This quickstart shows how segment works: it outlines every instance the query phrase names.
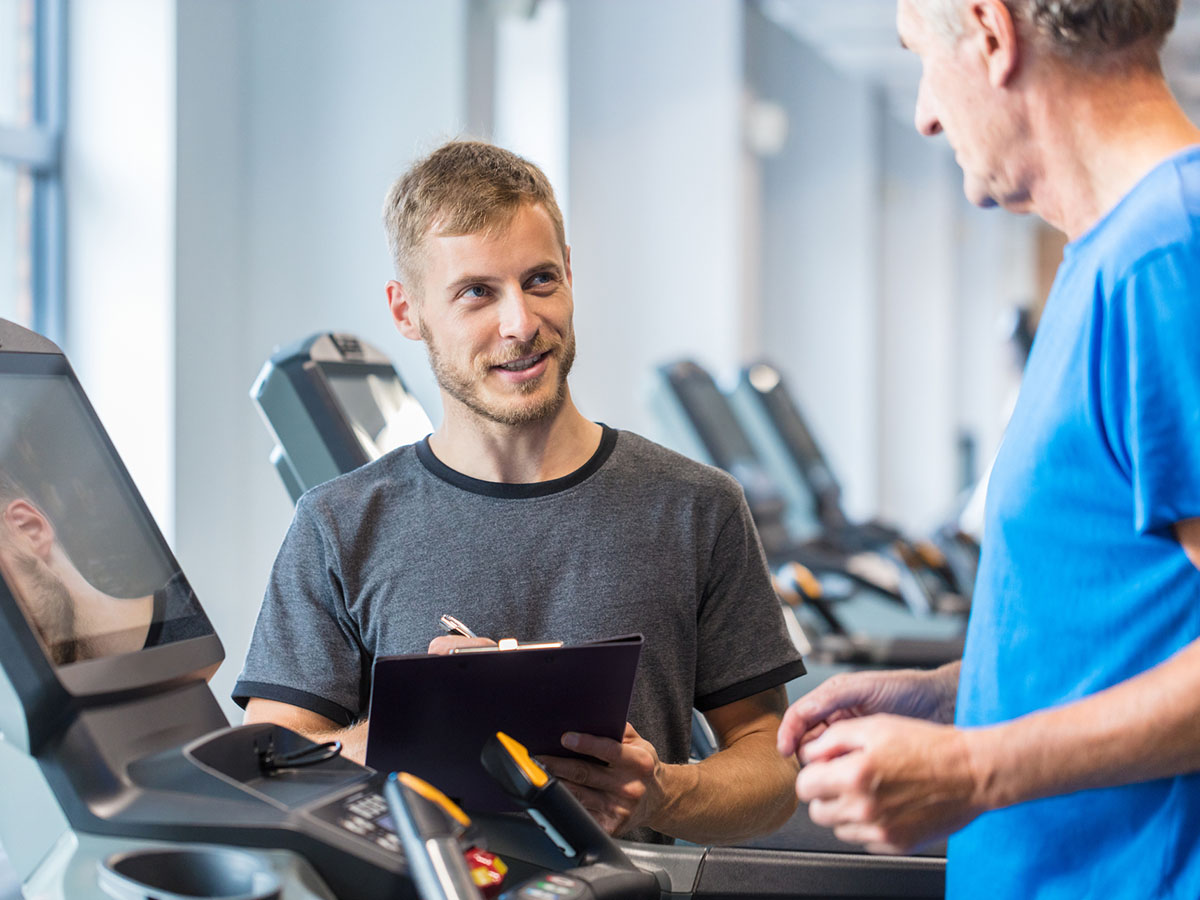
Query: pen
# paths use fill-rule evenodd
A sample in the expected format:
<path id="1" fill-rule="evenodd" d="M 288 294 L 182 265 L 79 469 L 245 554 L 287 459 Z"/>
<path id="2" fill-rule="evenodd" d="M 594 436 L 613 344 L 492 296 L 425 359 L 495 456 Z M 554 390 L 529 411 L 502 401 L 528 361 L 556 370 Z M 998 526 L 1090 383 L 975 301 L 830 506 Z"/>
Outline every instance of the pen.
<path id="1" fill-rule="evenodd" d="M 441 625 L 449 634 L 472 638 L 478 637 L 471 629 L 455 617 L 449 614 L 445 614 L 440 617 L 439 621 Z"/>

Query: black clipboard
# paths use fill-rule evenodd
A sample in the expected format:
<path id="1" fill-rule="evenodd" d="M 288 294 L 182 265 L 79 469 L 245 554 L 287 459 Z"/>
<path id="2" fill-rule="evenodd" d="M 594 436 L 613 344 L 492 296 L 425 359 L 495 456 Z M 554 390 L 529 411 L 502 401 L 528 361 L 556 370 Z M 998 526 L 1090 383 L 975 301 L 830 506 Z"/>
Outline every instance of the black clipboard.
<path id="1" fill-rule="evenodd" d="M 403 655 L 376 658 L 373 669 L 366 764 L 380 772 L 407 771 L 430 782 L 465 807 L 485 813 L 517 809 L 480 765 L 483 744 L 497 731 L 504 731 L 537 755 L 578 756 L 560 745 L 561 735 L 568 730 L 622 740 L 644 637 L 638 634 L 581 644 L 548 648 L 501 650 L 444 655 Z"/>

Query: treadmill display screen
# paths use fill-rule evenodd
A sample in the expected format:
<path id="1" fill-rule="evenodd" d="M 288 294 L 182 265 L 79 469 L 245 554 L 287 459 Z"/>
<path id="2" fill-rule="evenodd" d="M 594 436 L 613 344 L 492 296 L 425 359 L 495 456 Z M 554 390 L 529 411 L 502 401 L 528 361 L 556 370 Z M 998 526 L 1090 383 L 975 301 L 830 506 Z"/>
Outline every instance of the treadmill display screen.
<path id="1" fill-rule="evenodd" d="M 50 659 L 57 665 L 116 655 L 213 633 L 211 626 L 75 382 L 61 364 L 27 365 L 37 358 L 17 359 L 0 364 L 0 574 Z"/>
<path id="2" fill-rule="evenodd" d="M 746 437 L 744 429 L 730 408 L 729 403 L 712 380 L 705 374 L 688 374 L 674 379 L 678 395 L 714 462 L 718 466 L 732 472 L 735 467 L 755 464 L 757 460 L 754 449 Z"/>
<path id="3" fill-rule="evenodd" d="M 341 405 L 358 440 L 371 459 L 376 459 L 390 451 L 421 439 L 433 430 L 429 419 L 418 401 L 408 393 L 394 373 L 382 374 L 336 371 L 331 367 L 323 367 L 325 377 L 338 401 Z"/>

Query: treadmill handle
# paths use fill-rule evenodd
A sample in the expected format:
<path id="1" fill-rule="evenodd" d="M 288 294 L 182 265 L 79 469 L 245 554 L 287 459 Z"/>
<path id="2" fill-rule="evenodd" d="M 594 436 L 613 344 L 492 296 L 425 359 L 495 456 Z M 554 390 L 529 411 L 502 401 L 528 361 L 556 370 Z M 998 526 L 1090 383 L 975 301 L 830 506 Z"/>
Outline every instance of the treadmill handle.
<path id="1" fill-rule="evenodd" d="M 465 861 L 459 838 L 470 824 L 470 819 L 438 789 L 409 773 L 391 773 L 384 784 L 384 795 L 390 807 L 418 895 L 423 900 L 482 900 L 483 895 L 473 879 Z"/>
<path id="2" fill-rule="evenodd" d="M 528 810 L 535 820 L 577 867 L 605 863 L 622 868 L 634 868 L 632 863 L 614 840 L 601 827 L 559 780 L 548 774 L 531 756 L 524 746 L 503 732 L 497 732 L 484 746 L 480 756 L 483 766 L 508 794 Z"/>

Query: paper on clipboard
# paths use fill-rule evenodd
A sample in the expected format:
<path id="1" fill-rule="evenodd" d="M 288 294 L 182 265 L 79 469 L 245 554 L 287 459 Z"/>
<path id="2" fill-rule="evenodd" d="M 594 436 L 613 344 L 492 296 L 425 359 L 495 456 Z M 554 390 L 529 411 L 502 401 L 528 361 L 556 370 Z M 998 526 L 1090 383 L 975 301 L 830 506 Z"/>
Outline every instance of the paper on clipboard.
<path id="1" fill-rule="evenodd" d="M 640 634 L 581 644 L 441 656 L 427 654 L 381 657 L 374 663 L 366 764 L 382 772 L 404 770 L 425 779 L 468 808 L 480 811 L 508 811 L 516 808 L 484 771 L 479 760 L 483 744 L 497 731 L 504 731 L 525 745 L 532 754 L 576 756 L 560 745 L 561 734 L 569 730 L 622 740 L 643 640 Z"/>

